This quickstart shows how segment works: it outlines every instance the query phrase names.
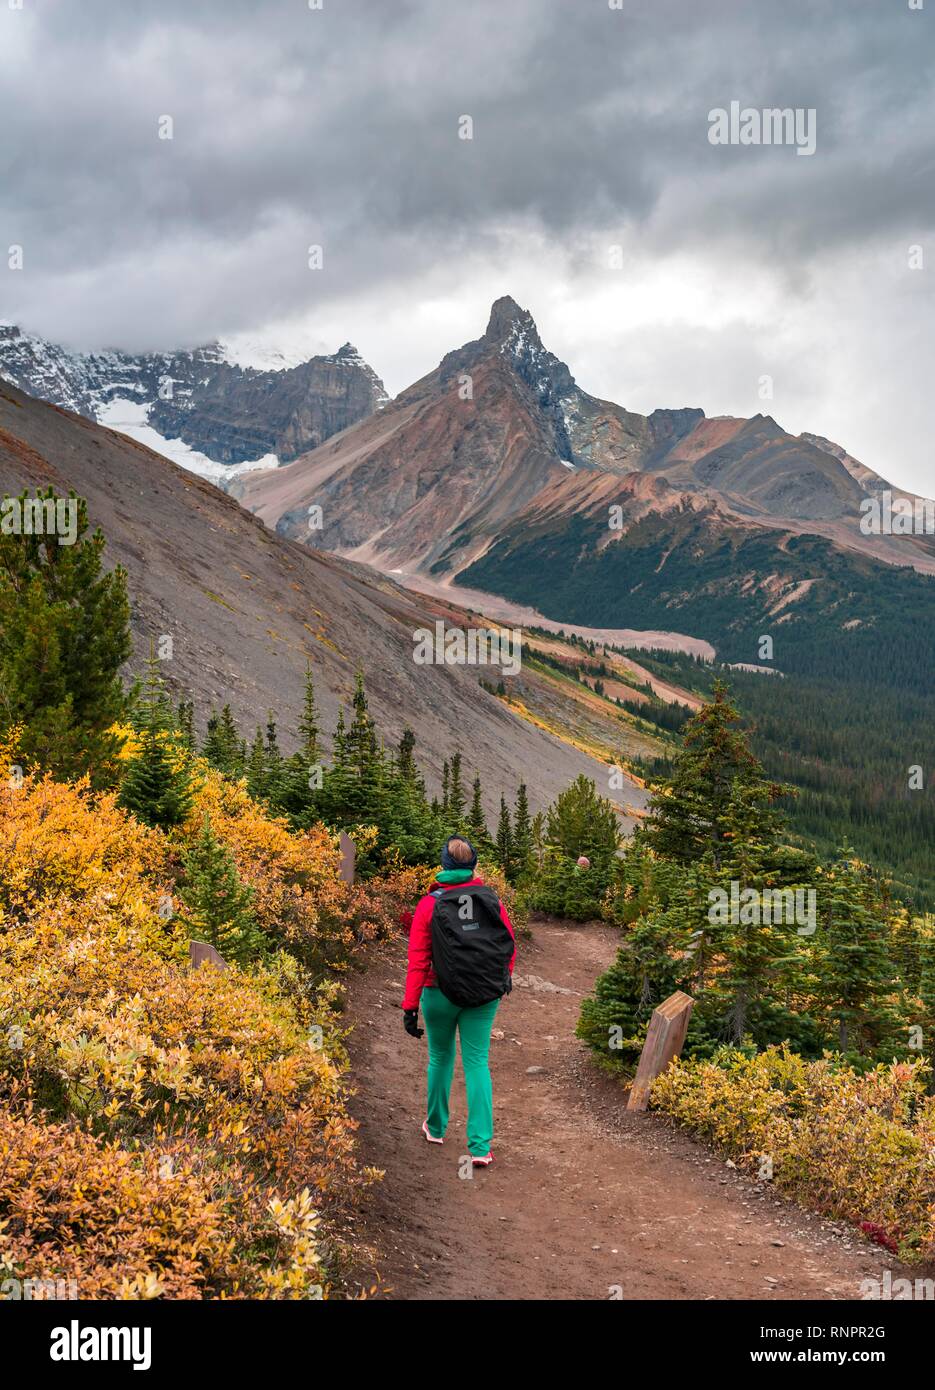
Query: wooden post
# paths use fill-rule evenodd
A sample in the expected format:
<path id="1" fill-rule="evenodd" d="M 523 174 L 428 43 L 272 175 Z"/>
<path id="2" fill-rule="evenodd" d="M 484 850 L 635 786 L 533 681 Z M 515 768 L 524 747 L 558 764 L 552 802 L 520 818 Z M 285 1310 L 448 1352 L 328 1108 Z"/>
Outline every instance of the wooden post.
<path id="1" fill-rule="evenodd" d="M 630 1091 L 627 1111 L 646 1111 L 652 1081 L 664 1071 L 674 1057 L 680 1054 L 685 1038 L 694 1002 L 693 998 L 681 991 L 676 991 L 653 1011 L 636 1074 Z"/>
<path id="2" fill-rule="evenodd" d="M 342 830 L 339 839 L 341 855 L 341 861 L 339 871 L 340 878 L 347 883 L 353 883 L 355 878 L 356 848 L 354 841 Z"/>
<path id="3" fill-rule="evenodd" d="M 210 964 L 221 970 L 226 970 L 228 967 L 227 963 L 217 950 L 210 944 L 192 940 L 189 946 L 191 968 L 196 969 L 205 964 Z"/>

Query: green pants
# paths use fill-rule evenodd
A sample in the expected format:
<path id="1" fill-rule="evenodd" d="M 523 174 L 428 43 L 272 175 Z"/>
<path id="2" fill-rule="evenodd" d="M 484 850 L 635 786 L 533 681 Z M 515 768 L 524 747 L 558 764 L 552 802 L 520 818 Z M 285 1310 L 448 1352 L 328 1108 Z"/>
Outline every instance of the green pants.
<path id="1" fill-rule="evenodd" d="M 428 1039 L 427 1122 L 429 1133 L 436 1138 L 444 1138 L 449 1118 L 449 1098 L 455 1062 L 455 1033 L 459 1032 L 468 1108 L 467 1131 L 468 1150 L 472 1155 L 485 1156 L 490 1150 L 493 1134 L 492 1086 L 488 1060 L 491 1031 L 500 1001 L 496 999 L 484 1005 L 466 1008 L 455 1005 L 436 987 L 427 987 L 422 990 L 421 1006 Z"/>

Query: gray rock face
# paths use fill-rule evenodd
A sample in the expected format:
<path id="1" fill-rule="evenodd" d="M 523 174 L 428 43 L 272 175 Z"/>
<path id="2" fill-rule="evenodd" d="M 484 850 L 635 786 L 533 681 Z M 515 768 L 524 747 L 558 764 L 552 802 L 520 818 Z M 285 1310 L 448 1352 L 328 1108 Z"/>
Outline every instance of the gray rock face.
<path id="1" fill-rule="evenodd" d="M 129 400 L 146 410 L 146 423 L 167 439 L 178 438 L 216 462 L 233 465 L 274 454 L 285 463 L 374 412 L 389 399 L 380 380 L 349 343 L 331 355 L 314 357 L 294 367 L 281 370 L 260 370 L 235 364 L 218 343 L 170 354 L 72 353 L 9 324 L 0 326 L 0 375 L 29 394 L 98 421 L 106 421 L 106 409 L 114 400 Z"/>

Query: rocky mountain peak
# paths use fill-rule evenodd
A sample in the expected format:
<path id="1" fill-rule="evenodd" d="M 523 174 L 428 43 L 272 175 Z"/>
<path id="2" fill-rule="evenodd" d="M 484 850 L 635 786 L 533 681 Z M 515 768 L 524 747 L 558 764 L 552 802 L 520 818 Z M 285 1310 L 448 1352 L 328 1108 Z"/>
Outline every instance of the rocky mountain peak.
<path id="1" fill-rule="evenodd" d="M 498 298 L 493 302 L 485 335 L 486 340 L 502 344 L 509 342 L 520 334 L 533 339 L 541 346 L 537 328 L 530 312 L 522 307 L 509 295 Z"/>

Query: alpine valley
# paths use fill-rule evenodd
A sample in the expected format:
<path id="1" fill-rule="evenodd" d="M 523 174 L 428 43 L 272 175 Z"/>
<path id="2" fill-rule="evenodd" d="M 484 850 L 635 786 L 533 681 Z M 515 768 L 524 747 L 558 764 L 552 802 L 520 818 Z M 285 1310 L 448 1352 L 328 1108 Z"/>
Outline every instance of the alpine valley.
<path id="1" fill-rule="evenodd" d="M 725 673 L 754 727 L 755 748 L 771 774 L 798 787 L 793 823 L 824 850 L 848 842 L 926 904 L 935 904 L 930 730 L 935 726 L 935 537 L 928 534 L 866 534 L 860 524 L 870 501 L 882 515 L 899 502 L 922 513 L 919 500 L 817 433 L 790 434 L 768 415 L 712 418 L 690 404 L 640 414 L 588 394 L 542 342 L 531 314 L 506 296 L 493 302 L 486 330 L 392 400 L 353 348 L 299 362 L 241 364 L 221 345 L 156 357 L 73 355 L 12 328 L 0 330 L 0 373 L 28 393 L 86 417 L 83 422 L 8 391 L 2 412 L 6 443 L 2 485 L 65 484 L 88 497 L 118 559 L 139 575 L 135 631 L 140 645 L 186 613 L 191 661 L 178 675 L 208 703 L 230 688 L 237 717 L 261 723 L 269 706 L 298 714 L 305 661 L 320 665 L 325 712 L 349 698 L 356 659 L 375 672 L 374 706 L 388 734 L 399 736 L 401 704 L 425 749 L 429 769 L 441 770 L 449 721 L 546 796 L 576 768 L 621 765 L 628 773 L 616 798 L 631 817 L 646 804 L 641 780 L 664 762 L 684 717 Z M 475 670 L 412 667 L 412 632 L 441 619 L 462 628 L 487 620 L 525 628 L 522 670 L 501 683 Z M 180 473 L 144 443 L 203 473 L 231 495 Z M 135 426 L 119 424 L 127 402 L 136 405 Z M 924 769 L 925 787 L 909 786 L 912 767 Z M 115 424 L 130 441 L 87 421 Z"/>

